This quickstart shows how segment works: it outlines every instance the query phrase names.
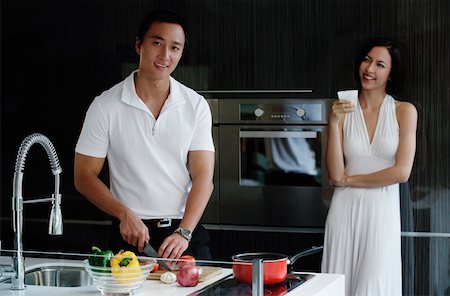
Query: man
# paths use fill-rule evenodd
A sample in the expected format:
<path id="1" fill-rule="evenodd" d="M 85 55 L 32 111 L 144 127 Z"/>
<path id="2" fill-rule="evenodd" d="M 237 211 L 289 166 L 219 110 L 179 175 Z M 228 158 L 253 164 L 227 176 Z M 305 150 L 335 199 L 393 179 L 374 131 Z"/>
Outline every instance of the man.
<path id="1" fill-rule="evenodd" d="M 210 259 L 209 237 L 205 229 L 198 223 L 208 202 L 213 189 L 214 151 L 211 132 L 211 112 L 205 99 L 170 76 L 181 58 L 186 41 L 186 25 L 176 14 L 161 9 L 147 14 L 140 24 L 134 48 L 139 56 L 139 68 L 124 80 L 95 98 L 88 111 L 75 151 L 75 185 L 78 191 L 100 209 L 116 218 L 121 237 L 118 232 L 115 236 L 142 251 L 146 240 L 158 248 L 159 255 L 164 258 L 178 258 L 183 254 L 188 254 L 200 259 Z M 110 177 L 110 189 L 98 177 L 107 157 Z"/>

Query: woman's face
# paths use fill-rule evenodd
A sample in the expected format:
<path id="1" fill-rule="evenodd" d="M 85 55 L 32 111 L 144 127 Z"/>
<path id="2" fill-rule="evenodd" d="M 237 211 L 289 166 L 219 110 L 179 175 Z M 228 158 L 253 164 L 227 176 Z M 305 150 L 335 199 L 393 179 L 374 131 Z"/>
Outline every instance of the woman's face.
<path id="1" fill-rule="evenodd" d="M 390 78 L 390 74 L 392 66 L 391 57 L 389 51 L 385 47 L 381 46 L 377 46 L 372 48 L 367 54 L 361 63 L 359 68 L 359 72 L 362 89 L 367 90 L 381 90 L 386 91 L 386 87 L 387 83 Z"/>

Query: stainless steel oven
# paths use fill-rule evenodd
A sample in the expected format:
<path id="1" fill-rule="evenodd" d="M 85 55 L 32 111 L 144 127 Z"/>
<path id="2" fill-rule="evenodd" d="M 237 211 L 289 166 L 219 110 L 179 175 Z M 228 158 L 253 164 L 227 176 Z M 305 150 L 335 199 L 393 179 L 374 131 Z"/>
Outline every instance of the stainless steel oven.
<path id="1" fill-rule="evenodd" d="M 329 190 L 325 164 L 327 122 L 326 118 L 332 101 L 327 99 L 246 99 L 218 99 L 212 104 L 214 121 L 214 135 L 217 149 L 216 170 L 216 189 L 212 203 L 218 210 L 218 224 L 279 227 L 323 228 L 328 206 L 328 194 Z"/>

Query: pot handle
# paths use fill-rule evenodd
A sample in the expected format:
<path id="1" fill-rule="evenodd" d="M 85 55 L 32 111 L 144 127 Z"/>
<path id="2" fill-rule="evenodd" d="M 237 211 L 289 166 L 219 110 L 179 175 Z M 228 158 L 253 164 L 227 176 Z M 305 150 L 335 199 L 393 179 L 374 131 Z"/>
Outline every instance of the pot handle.
<path id="1" fill-rule="evenodd" d="M 289 264 L 291 265 L 295 263 L 299 258 L 311 255 L 317 253 L 321 252 L 323 250 L 323 246 L 313 246 L 312 248 L 302 251 L 296 254 L 289 258 Z"/>

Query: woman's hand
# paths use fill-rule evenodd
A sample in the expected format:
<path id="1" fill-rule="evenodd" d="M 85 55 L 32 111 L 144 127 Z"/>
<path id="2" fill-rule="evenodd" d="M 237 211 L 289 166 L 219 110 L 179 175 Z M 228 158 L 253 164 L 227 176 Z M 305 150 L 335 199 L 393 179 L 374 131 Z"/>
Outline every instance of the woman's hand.
<path id="1" fill-rule="evenodd" d="M 350 100 L 335 100 L 333 103 L 331 112 L 329 114 L 328 122 L 332 124 L 338 124 L 343 117 L 348 113 L 354 112 L 355 108 L 355 107 Z"/>

